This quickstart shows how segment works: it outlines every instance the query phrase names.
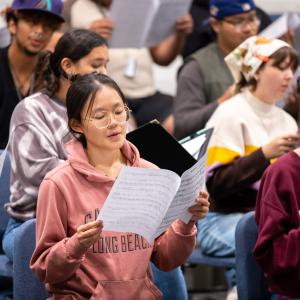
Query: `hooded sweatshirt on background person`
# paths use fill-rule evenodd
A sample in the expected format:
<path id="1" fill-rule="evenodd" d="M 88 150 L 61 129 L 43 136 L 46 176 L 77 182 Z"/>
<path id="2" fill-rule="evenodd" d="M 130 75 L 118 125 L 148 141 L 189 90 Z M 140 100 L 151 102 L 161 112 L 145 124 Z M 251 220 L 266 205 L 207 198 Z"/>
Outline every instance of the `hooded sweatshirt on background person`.
<path id="1" fill-rule="evenodd" d="M 185 224 L 179 220 L 175 221 L 167 231 L 154 241 L 152 246 L 140 235 L 124 232 L 111 232 L 103 231 L 98 241 L 91 247 L 87 249 L 79 243 L 76 233 L 78 226 L 96 220 L 99 212 L 113 185 L 115 180 L 100 173 L 90 164 L 82 146 L 78 141 L 73 140 L 65 146 L 68 153 L 68 160 L 47 174 L 40 188 L 37 209 L 37 217 L 44 222 L 37 226 L 36 247 L 31 260 L 31 267 L 37 275 L 46 285 L 48 290 L 52 295 L 52 299 L 93 299 L 117 299 L 121 300 L 138 299 L 148 300 L 161 298 L 161 292 L 154 286 L 150 273 L 149 264 L 150 260 L 161 270 L 168 271 L 182 264 L 191 253 L 195 245 L 196 228 L 193 223 Z M 131 143 L 126 142 L 121 150 L 130 166 L 146 168 L 157 168 L 153 164 L 140 158 L 138 151 Z"/>
<path id="2" fill-rule="evenodd" d="M 267 169 L 263 176 L 258 195 L 256 205 L 255 218 L 258 225 L 258 238 L 254 250 L 254 257 L 263 270 L 268 282 L 269 290 L 273 293 L 284 295 L 291 297 L 300 297 L 300 257 L 299 253 L 300 241 L 300 217 L 299 213 L 300 207 L 300 189 L 299 180 L 300 156 L 292 150 L 291 152 L 281 157 Z M 283 297 L 279 299 L 292 299 L 287 297 Z"/>

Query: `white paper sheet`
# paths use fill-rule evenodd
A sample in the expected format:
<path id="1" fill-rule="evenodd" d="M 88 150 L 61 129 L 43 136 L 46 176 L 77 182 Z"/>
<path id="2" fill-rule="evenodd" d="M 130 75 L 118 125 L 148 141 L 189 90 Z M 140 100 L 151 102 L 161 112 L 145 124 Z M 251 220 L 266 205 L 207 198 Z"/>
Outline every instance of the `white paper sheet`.
<path id="1" fill-rule="evenodd" d="M 0 156 L 0 177 L 1 177 L 4 164 L 7 153 L 7 145 L 6 147 L 2 152 Z"/>
<path id="2" fill-rule="evenodd" d="M 111 8 L 108 14 L 108 18 L 109 18 L 114 22 L 115 26 L 112 36 L 111 40 L 109 42 L 110 48 L 142 48 L 145 44 L 146 38 L 150 29 L 153 19 L 159 7 L 159 0 L 114 0 Z"/>
<path id="3" fill-rule="evenodd" d="M 198 159 L 198 155 L 201 148 L 206 139 L 206 137 L 203 133 L 203 135 L 198 136 L 187 141 L 181 144 L 195 159 Z"/>
<path id="4" fill-rule="evenodd" d="M 1 0 L 0 3 L 0 29 L 5 27 L 7 26 L 5 18 L 1 13 L 3 9 L 5 9 L 7 7 L 11 6 L 12 0 Z"/>
<path id="5" fill-rule="evenodd" d="M 155 45 L 175 32 L 175 24 L 177 17 L 185 15 L 188 11 L 192 0 L 114 0 L 108 16 L 114 23 L 115 27 L 109 44 L 111 48 L 136 48 L 149 47 Z"/>
<path id="6" fill-rule="evenodd" d="M 150 243 L 170 226 L 172 222 L 179 218 L 187 223 L 191 217 L 187 210 L 195 201 L 204 183 L 206 155 L 199 160 L 196 164 L 182 174 L 181 178 L 175 173 L 171 171 L 162 169 L 148 169 L 128 167 L 124 167 L 120 173 L 107 199 L 98 216 L 104 223 L 104 230 L 108 231 L 127 232 L 132 232 L 141 235 Z"/>
<path id="7" fill-rule="evenodd" d="M 133 232 L 141 235 L 146 238 L 148 242 L 152 241 L 155 232 L 162 220 L 168 208 L 178 189 L 180 182 L 180 177 L 172 171 L 160 169 L 149 169 L 128 167 L 124 167 L 121 171 L 103 207 L 100 211 L 98 218 L 104 221 L 104 230 L 122 232 Z"/>
<path id="8" fill-rule="evenodd" d="M 155 238 L 165 231 L 176 219 L 180 219 L 187 224 L 191 218 L 191 214 L 186 210 L 195 203 L 195 201 L 198 196 L 201 189 L 203 189 L 204 184 L 205 174 L 206 156 L 204 156 L 191 168 L 184 172 L 181 178 L 181 183 L 179 188 L 168 210 L 156 232 L 153 238 Z"/>
<path id="9" fill-rule="evenodd" d="M 294 29 L 298 28 L 300 25 L 300 18 L 298 14 L 294 13 L 284 13 L 277 19 L 261 32 L 260 31 L 259 35 L 271 38 L 278 38 L 285 34 L 288 30 L 288 26 Z"/>
<path id="10" fill-rule="evenodd" d="M 145 46 L 149 47 L 157 44 L 173 34 L 175 31 L 176 19 L 181 16 L 185 15 L 188 11 L 191 4 L 191 0 L 160 0 L 161 4 L 152 22 L 152 25 L 147 37 L 145 44 Z"/>

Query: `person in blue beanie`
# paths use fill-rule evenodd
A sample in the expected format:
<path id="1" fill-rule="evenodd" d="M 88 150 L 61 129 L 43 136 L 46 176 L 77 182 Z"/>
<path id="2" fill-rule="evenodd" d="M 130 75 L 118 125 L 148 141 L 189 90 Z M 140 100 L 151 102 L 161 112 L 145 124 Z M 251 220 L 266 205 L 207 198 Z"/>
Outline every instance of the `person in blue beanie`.
<path id="1" fill-rule="evenodd" d="M 212 29 L 216 35 L 216 41 L 197 51 L 187 57 L 178 75 L 177 93 L 174 100 L 175 132 L 176 138 L 180 139 L 185 137 L 204 127 L 206 123 L 219 104 L 231 97 L 233 80 L 229 70 L 224 61 L 224 57 L 250 36 L 256 35 L 259 29 L 260 21 L 257 16 L 255 3 L 251 0 L 210 0 L 209 5 L 210 16 L 208 21 Z"/>

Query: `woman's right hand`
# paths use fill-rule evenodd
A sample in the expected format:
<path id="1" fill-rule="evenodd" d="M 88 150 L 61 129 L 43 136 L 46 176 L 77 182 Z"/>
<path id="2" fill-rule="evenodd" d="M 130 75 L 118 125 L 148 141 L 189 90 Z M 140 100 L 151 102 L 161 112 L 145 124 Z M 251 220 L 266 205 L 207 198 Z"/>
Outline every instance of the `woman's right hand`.
<path id="1" fill-rule="evenodd" d="M 88 248 L 94 244 L 99 238 L 103 228 L 103 221 L 101 220 L 97 220 L 83 225 L 80 225 L 77 230 L 77 236 L 80 243 L 82 245 Z"/>
<path id="2" fill-rule="evenodd" d="M 289 134 L 287 135 L 281 136 L 274 139 L 267 144 L 262 147 L 262 151 L 264 155 L 267 160 L 279 157 L 284 154 L 296 148 L 300 141 L 300 135 L 298 134 Z"/>

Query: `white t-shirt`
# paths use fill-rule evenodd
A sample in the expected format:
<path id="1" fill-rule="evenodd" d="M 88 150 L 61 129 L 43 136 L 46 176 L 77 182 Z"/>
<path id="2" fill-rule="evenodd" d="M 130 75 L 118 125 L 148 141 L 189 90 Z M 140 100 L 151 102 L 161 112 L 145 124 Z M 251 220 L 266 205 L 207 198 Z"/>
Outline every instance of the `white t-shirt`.
<path id="1" fill-rule="evenodd" d="M 133 99 L 145 97 L 153 95 L 155 92 L 155 86 L 153 72 L 153 61 L 149 50 L 146 48 L 138 49 L 126 48 L 118 49 L 110 49 L 110 61 L 108 65 L 108 74 L 118 83 L 125 95 L 125 96 Z M 89 0 L 77 0 L 73 5 L 71 9 L 71 28 L 82 28 L 89 29 L 91 23 L 106 16 L 107 10 L 103 8 L 103 9 L 93 2 Z"/>

